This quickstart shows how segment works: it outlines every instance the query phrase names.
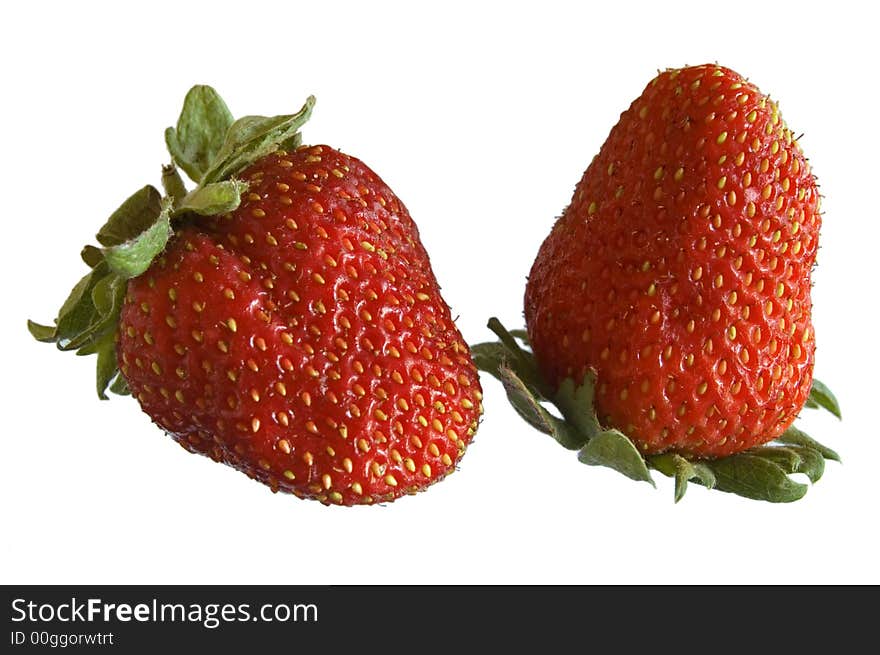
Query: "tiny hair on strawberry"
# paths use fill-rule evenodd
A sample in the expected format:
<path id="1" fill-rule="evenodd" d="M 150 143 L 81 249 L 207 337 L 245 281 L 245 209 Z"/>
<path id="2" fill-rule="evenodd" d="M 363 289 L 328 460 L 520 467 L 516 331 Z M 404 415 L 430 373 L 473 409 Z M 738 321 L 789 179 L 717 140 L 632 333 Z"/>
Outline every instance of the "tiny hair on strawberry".
<path id="1" fill-rule="evenodd" d="M 473 347 L 478 366 L 499 378 L 515 408 L 529 423 L 577 451 L 581 463 L 610 466 L 632 478 L 653 483 L 649 468 L 675 478 L 675 501 L 682 497 L 689 481 L 756 499 L 785 503 L 802 497 L 808 487 L 789 476 L 800 472 L 815 482 L 823 473 L 825 460 L 839 457 L 791 424 L 804 407 L 824 407 L 840 418 L 839 404 L 828 388 L 813 377 L 815 345 L 810 291 L 821 222 L 820 197 L 812 168 L 774 100 L 730 68 L 711 64 L 661 71 L 622 115 L 575 187 L 573 197 L 538 250 L 524 293 L 525 331 L 509 332 L 494 318 L 489 326 L 502 340 Z M 547 411 L 547 402 L 555 403 L 563 419 Z"/>
<path id="2" fill-rule="evenodd" d="M 415 223 L 395 193 L 364 162 L 326 145 L 302 146 L 300 129 L 314 109 L 312 96 L 296 114 L 271 117 L 248 116 L 235 120 L 215 89 L 199 84 L 187 93 L 178 123 L 164 132 L 172 163 L 162 168 L 162 190 L 148 185 L 128 197 L 80 254 L 90 270 L 74 287 L 51 327 L 27 321 L 34 338 L 83 355 L 97 355 L 97 395 L 132 394 L 150 419 L 184 448 L 235 468 L 274 490 L 335 505 L 377 504 L 420 491 L 454 472 L 477 428 L 483 405 L 478 372 L 439 288 Z M 195 185 L 187 189 L 181 170 Z"/>

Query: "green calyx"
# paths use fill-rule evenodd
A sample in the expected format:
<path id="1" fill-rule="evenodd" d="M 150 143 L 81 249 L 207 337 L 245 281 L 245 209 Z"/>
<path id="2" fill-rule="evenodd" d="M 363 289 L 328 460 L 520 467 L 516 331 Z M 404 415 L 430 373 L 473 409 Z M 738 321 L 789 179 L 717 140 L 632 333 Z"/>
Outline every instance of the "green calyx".
<path id="1" fill-rule="evenodd" d="M 588 465 L 609 467 L 636 481 L 644 481 L 656 487 L 650 471 L 655 470 L 674 479 L 675 503 L 684 496 L 689 482 L 752 499 L 773 502 L 792 502 L 804 496 L 809 486 L 791 478 L 791 474 L 802 473 L 814 484 L 823 475 L 826 460 L 840 461 L 839 455 L 793 426 L 772 442 L 731 456 L 711 460 L 691 459 L 672 453 L 644 457 L 628 436 L 616 429 L 606 429 L 599 423 L 594 406 L 595 375 L 591 370 L 581 382 L 568 378 L 554 392 L 541 377 L 524 330 L 509 331 L 495 318 L 491 318 L 488 327 L 499 337 L 499 341 L 482 343 L 471 347 L 476 366 L 495 377 L 502 383 L 511 404 L 520 416 L 535 429 L 549 435 L 566 448 L 578 451 L 578 461 Z M 805 407 L 826 409 L 837 417 L 841 417 L 839 404 L 830 389 L 815 379 Z M 551 405 L 557 408 L 555 414 L 547 407 Z"/>
<path id="2" fill-rule="evenodd" d="M 80 256 L 90 270 L 75 284 L 59 311 L 52 327 L 28 320 L 28 330 L 37 341 L 55 343 L 60 350 L 73 350 L 79 355 L 97 354 L 97 394 L 102 399 L 107 399 L 107 390 L 124 396 L 129 391 L 117 367 L 115 348 L 119 317 L 129 279 L 142 275 L 163 251 L 177 228 L 193 217 L 223 214 L 235 210 L 248 184 L 234 177 L 252 163 L 278 150 L 295 148 L 301 141 L 299 130 L 311 115 L 315 100 L 311 95 L 298 113 L 273 117 L 247 116 L 235 121 L 220 95 L 209 86 L 197 85 L 187 93 L 177 125 L 166 130 L 165 139 L 173 163 L 162 167 L 162 193 L 150 184 L 133 193 L 106 221 L 95 236 L 99 246 L 85 245 Z M 188 190 L 177 169 L 182 169 L 197 186 Z"/>

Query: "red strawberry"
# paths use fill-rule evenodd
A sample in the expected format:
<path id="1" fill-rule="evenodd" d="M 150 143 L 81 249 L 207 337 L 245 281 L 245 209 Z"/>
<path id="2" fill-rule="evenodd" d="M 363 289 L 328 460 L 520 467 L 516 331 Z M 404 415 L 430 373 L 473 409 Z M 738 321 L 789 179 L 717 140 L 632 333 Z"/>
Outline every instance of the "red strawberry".
<path id="1" fill-rule="evenodd" d="M 542 373 L 554 387 L 568 376 L 580 380 L 590 368 L 597 374 L 596 408 L 601 421 L 625 432 L 643 453 L 675 452 L 700 457 L 724 456 L 776 438 L 790 425 L 810 394 L 815 340 L 811 323 L 810 273 L 815 261 L 820 222 L 818 192 L 809 164 L 773 102 L 739 74 L 714 64 L 661 72 L 623 114 L 576 187 L 572 201 L 542 245 L 533 265 L 525 294 L 525 313 L 530 341 Z"/>
<path id="2" fill-rule="evenodd" d="M 476 430 L 482 399 L 476 368 L 441 296 L 414 222 L 393 192 L 362 162 L 326 146 L 280 150 L 276 144 L 292 142 L 287 132 L 274 140 L 276 145 L 242 169 L 202 163 L 183 148 L 171 148 L 180 164 L 215 194 L 236 192 L 231 211 L 182 212 L 178 228 L 149 269 L 129 280 L 119 316 L 116 352 L 120 373 L 145 412 L 183 447 L 233 466 L 275 490 L 342 505 L 387 501 L 423 489 L 453 471 Z M 219 189 L 209 172 L 226 168 L 238 177 Z M 195 204 L 191 197 L 169 191 L 178 205 Z M 218 144 L 213 157 L 231 159 Z M 168 189 L 180 188 L 171 174 Z"/>

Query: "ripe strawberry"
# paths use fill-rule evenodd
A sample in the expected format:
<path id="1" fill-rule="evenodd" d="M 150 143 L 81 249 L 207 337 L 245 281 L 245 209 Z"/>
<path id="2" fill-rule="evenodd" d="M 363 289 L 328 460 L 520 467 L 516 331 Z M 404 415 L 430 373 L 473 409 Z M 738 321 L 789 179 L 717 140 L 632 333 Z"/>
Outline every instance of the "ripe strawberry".
<path id="1" fill-rule="evenodd" d="M 440 292 L 414 222 L 393 192 L 364 163 L 327 146 L 299 147 L 290 152 L 279 146 L 297 141 L 284 132 L 261 157 L 248 156 L 247 166 L 204 165 L 184 148 L 171 148 L 187 171 L 216 195 L 235 191 L 229 206 L 182 213 L 176 231 L 146 271 L 128 280 L 119 312 L 115 351 L 122 378 L 145 412 L 184 448 L 232 466 L 276 490 L 341 505 L 387 501 L 423 489 L 453 471 L 476 430 L 482 399 L 477 372 Z M 172 177 L 167 187 L 176 205 L 194 204 Z M 216 182 L 209 171 L 230 169 L 237 178 Z M 229 153 L 217 144 L 204 155 L 230 160 Z M 193 105 L 200 111 L 221 101 L 212 95 Z M 226 144 L 234 141 L 235 124 L 227 129 Z M 248 138 L 257 130 L 246 124 Z M 239 150 L 249 154 L 252 142 Z"/>
<path id="2" fill-rule="evenodd" d="M 533 265 L 525 294 L 525 314 L 530 342 L 543 375 L 555 387 L 567 376 L 580 380 L 590 368 L 597 374 L 596 408 L 602 422 L 625 432 L 645 455 L 670 451 L 698 457 L 725 456 L 776 438 L 790 425 L 810 394 L 815 340 L 811 324 L 810 273 L 815 260 L 820 222 L 819 197 L 811 168 L 774 102 L 735 72 L 716 65 L 703 65 L 660 73 L 623 114 L 576 187 L 573 199 L 542 245 Z"/>

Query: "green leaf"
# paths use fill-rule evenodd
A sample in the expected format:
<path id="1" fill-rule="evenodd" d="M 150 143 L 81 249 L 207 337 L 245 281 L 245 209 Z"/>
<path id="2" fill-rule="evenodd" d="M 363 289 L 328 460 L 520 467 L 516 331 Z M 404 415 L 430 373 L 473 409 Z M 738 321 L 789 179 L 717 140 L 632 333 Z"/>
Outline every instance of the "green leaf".
<path id="1" fill-rule="evenodd" d="M 688 479 L 698 482 L 709 489 L 713 489 L 716 484 L 716 478 L 711 468 L 706 464 L 700 461 L 688 462 L 691 466 L 687 470 L 690 474 Z"/>
<path id="2" fill-rule="evenodd" d="M 104 277 L 97 282 L 93 288 L 91 294 L 93 303 L 100 317 L 105 317 L 111 313 L 116 302 L 119 277 L 115 275 L 111 274 Z"/>
<path id="3" fill-rule="evenodd" d="M 501 378 L 499 370 L 508 357 L 508 353 L 507 349 L 503 344 L 496 342 L 486 342 L 471 346 L 471 352 L 474 363 L 479 370 L 489 373 L 500 380 Z"/>
<path id="4" fill-rule="evenodd" d="M 113 393 L 119 395 L 132 395 L 125 379 L 121 372 L 118 372 L 116 376 L 111 383 L 108 389 Z"/>
<path id="5" fill-rule="evenodd" d="M 693 480 L 709 489 L 715 488 L 716 480 L 712 470 L 704 463 L 697 461 L 691 461 L 677 454 L 671 453 L 665 453 L 660 455 L 655 455 L 648 458 L 648 463 L 662 473 L 675 479 L 675 491 L 674 502 L 678 503 L 685 494 L 688 482 Z"/>
<path id="6" fill-rule="evenodd" d="M 813 408 L 818 407 L 824 408 L 839 419 L 842 418 L 839 402 L 829 388 L 822 382 L 814 378 L 806 406 Z"/>
<path id="7" fill-rule="evenodd" d="M 126 287 L 126 282 L 113 273 L 108 273 L 99 279 L 92 288 L 90 295 L 93 309 L 89 323 L 82 328 L 78 334 L 72 337 L 64 346 L 64 350 L 77 350 L 94 343 L 108 334 L 115 335 L 119 316 L 124 299 Z"/>
<path id="8" fill-rule="evenodd" d="M 779 437 L 775 440 L 780 443 L 792 445 L 803 446 L 816 451 L 826 459 L 828 459 L 840 462 L 840 457 L 835 451 L 814 440 L 808 435 L 794 426 L 791 426 Z"/>
<path id="9" fill-rule="evenodd" d="M 760 457 L 747 452 L 705 462 L 715 474 L 717 489 L 754 499 L 772 502 L 791 502 L 802 498 L 808 489 L 807 485 L 793 481 L 779 465 Z"/>
<path id="10" fill-rule="evenodd" d="M 218 151 L 210 166 L 198 180 L 202 184 L 223 180 L 237 173 L 251 163 L 277 150 L 285 143 L 292 139 L 299 129 L 310 117 L 315 101 L 314 97 L 310 96 L 300 111 L 295 114 L 272 117 L 254 116 L 247 116 L 237 120 L 228 128 L 223 145 Z"/>
<path id="11" fill-rule="evenodd" d="M 190 211 L 200 215 L 216 215 L 232 211 L 238 207 L 240 203 L 241 195 L 248 187 L 247 183 L 233 179 L 212 183 L 196 188 L 181 199 L 176 211 L 180 213 Z"/>
<path id="12" fill-rule="evenodd" d="M 56 322 L 56 339 L 58 347 L 63 350 L 75 349 L 79 346 L 74 342 L 83 336 L 98 316 L 91 294 L 96 284 L 107 275 L 108 271 L 107 263 L 102 262 L 86 275 L 77 283 L 60 310 Z"/>
<path id="13" fill-rule="evenodd" d="M 85 245 L 81 252 L 81 259 L 91 268 L 93 268 L 103 261 L 103 252 L 98 248 L 91 245 Z"/>
<path id="14" fill-rule="evenodd" d="M 584 442 L 583 437 L 572 427 L 562 420 L 554 416 L 541 405 L 540 401 L 531 391 L 527 384 L 517 376 L 516 372 L 506 365 L 502 365 L 499 370 L 500 376 L 509 400 L 520 416 L 536 429 L 551 436 L 565 447 L 572 450 L 580 448 Z"/>
<path id="15" fill-rule="evenodd" d="M 580 386 L 575 386 L 574 380 L 570 378 L 564 379 L 554 397 L 554 402 L 566 419 L 575 426 L 578 431 L 583 435 L 585 441 L 591 439 L 603 431 L 595 412 L 594 403 L 595 382 L 596 378 L 594 372 L 588 372 Z"/>
<path id="16" fill-rule="evenodd" d="M 56 328 L 35 323 L 28 319 L 27 324 L 28 329 L 31 334 L 37 341 L 46 342 L 54 342 L 55 340 Z"/>
<path id="17" fill-rule="evenodd" d="M 185 98 L 183 106 L 176 128 L 168 127 L 165 133 L 166 145 L 176 164 L 182 168 L 193 181 L 201 183 L 205 174 L 214 162 L 223 145 L 228 131 L 233 122 L 233 117 L 225 103 L 219 95 L 212 87 L 205 85 L 198 85 L 191 88 Z"/>
<path id="18" fill-rule="evenodd" d="M 135 238 L 155 223 L 162 209 L 161 195 L 153 186 L 147 185 L 130 196 L 110 217 L 97 233 L 96 237 L 100 244 L 106 248 L 123 244 Z"/>
<path id="19" fill-rule="evenodd" d="M 171 198 L 175 209 L 179 204 L 180 200 L 184 198 L 187 194 L 187 189 L 178 171 L 177 167 L 172 164 L 162 166 L 162 187 L 165 192 L 166 197 Z"/>
<path id="20" fill-rule="evenodd" d="M 775 464 L 784 470 L 788 474 L 798 472 L 802 464 L 802 458 L 795 449 L 779 446 L 762 446 L 746 451 L 750 454 L 762 458 Z"/>
<path id="21" fill-rule="evenodd" d="M 588 441 L 578 453 L 579 462 L 589 465 L 599 465 L 611 468 L 636 481 L 644 481 L 656 487 L 644 459 L 632 442 L 624 434 L 617 430 L 606 430 L 598 434 Z"/>
<path id="22" fill-rule="evenodd" d="M 94 344 L 93 349 L 98 356 L 98 361 L 95 370 L 95 385 L 98 392 L 98 397 L 102 400 L 108 400 L 107 395 L 107 388 L 119 370 L 116 365 L 116 344 L 112 332 L 104 335 L 101 339 Z"/>
<path id="23" fill-rule="evenodd" d="M 792 449 L 800 456 L 801 460 L 796 472 L 803 473 L 814 483 L 820 479 L 824 473 L 825 467 L 825 459 L 822 454 L 815 450 L 804 446 L 793 446 Z"/>
<path id="24" fill-rule="evenodd" d="M 142 232 L 133 238 L 123 243 L 106 248 L 103 251 L 105 259 L 111 270 L 124 279 L 130 279 L 138 276 L 147 270 L 155 257 L 163 251 L 168 240 L 172 233 L 170 222 L 170 203 L 166 201 L 154 222 Z"/>

